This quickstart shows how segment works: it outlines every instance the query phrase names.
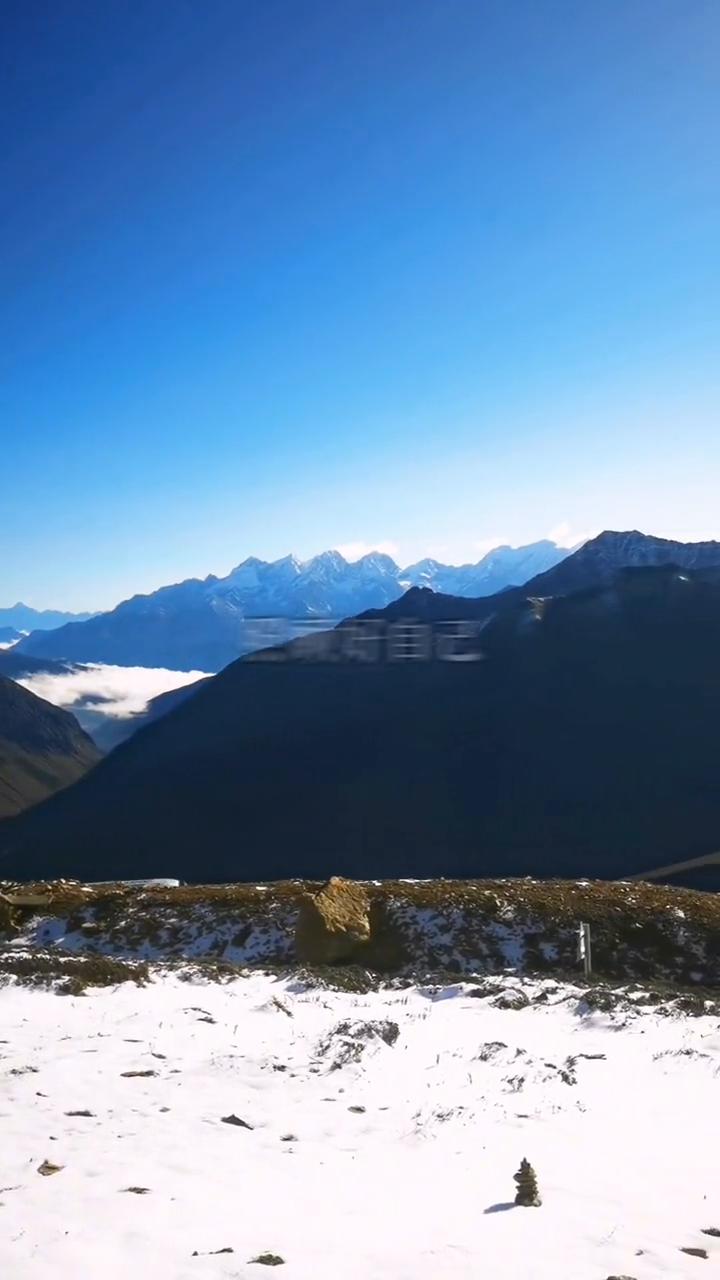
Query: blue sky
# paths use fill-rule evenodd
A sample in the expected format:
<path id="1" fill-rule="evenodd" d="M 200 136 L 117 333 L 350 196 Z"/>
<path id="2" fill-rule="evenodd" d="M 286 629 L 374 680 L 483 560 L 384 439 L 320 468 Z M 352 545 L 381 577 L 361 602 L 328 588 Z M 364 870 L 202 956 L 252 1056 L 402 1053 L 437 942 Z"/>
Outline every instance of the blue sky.
<path id="1" fill-rule="evenodd" d="M 404 562 L 430 553 L 456 561 L 475 559 L 492 541 L 526 542 L 560 529 L 567 540 L 609 526 L 690 538 L 719 536 L 720 434 L 720 9 L 715 0 L 261 0 L 7 0 L 0 58 L 0 540 L 0 601 L 93 609 L 182 577 L 225 571 L 248 554 L 307 556 L 328 547 L 390 546 Z"/>

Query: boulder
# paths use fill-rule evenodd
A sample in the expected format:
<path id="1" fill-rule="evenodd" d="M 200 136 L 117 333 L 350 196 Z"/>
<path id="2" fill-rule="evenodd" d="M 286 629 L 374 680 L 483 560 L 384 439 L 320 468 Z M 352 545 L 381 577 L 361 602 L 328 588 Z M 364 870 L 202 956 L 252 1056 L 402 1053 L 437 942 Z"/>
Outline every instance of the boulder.
<path id="1" fill-rule="evenodd" d="M 301 902 L 295 933 L 296 954 L 300 961 L 311 964 L 336 964 L 362 961 L 367 950 L 371 932 L 369 898 L 362 884 L 333 876 L 318 892 L 306 894 Z"/>
<path id="2" fill-rule="evenodd" d="M 517 988 L 509 988 L 502 991 L 493 1001 L 494 1006 L 501 1009 L 508 1010 L 519 1011 L 526 1008 L 530 1005 L 530 999 L 523 991 Z"/>

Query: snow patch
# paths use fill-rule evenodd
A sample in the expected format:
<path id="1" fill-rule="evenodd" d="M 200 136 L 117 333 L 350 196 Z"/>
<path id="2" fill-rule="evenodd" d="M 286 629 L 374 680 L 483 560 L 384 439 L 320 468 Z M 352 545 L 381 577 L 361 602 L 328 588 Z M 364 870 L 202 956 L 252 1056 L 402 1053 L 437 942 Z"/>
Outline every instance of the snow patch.
<path id="1" fill-rule="evenodd" d="M 102 1274 L 104 1280 L 124 1280 L 130 1274 L 161 1280 L 213 1280 L 250 1275 L 249 1259 L 275 1252 L 296 1280 L 461 1280 L 487 1275 L 503 1280 L 630 1275 L 640 1280 L 694 1275 L 698 1262 L 680 1250 L 705 1247 L 714 1266 L 720 1265 L 720 1239 L 702 1233 L 720 1224 L 716 1155 L 720 1139 L 716 1098 L 720 1043 L 715 1018 L 666 1018 L 639 1005 L 631 1022 L 611 1011 L 596 1019 L 577 1017 L 578 988 L 551 982 L 509 983 L 531 1000 L 524 1010 L 498 1009 L 491 998 L 473 998 L 469 984 L 456 983 L 431 1002 L 418 988 L 358 994 L 294 989 L 291 983 L 258 972 L 224 984 L 192 988 L 173 976 L 74 997 L 10 987 L 1 990 L 0 1080 L 3 1088 L 3 1168 L 0 1195 L 0 1273 L 21 1280 Z M 540 1209 L 515 1209 L 513 1175 L 525 1155 L 537 1171 L 543 1203 Z M 336 1046 L 365 1046 L 329 1071 Z M 37 1177 L 44 1160 L 58 1169 L 51 1177 Z M 330 1060 L 318 1057 L 318 1045 L 332 1044 Z"/>

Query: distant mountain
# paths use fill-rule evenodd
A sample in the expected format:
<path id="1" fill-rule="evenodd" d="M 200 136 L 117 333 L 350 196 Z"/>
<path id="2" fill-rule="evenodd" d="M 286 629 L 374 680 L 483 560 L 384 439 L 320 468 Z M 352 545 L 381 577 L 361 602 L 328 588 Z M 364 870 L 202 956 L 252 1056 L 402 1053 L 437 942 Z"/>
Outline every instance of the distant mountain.
<path id="1" fill-rule="evenodd" d="M 74 613 L 49 610 L 39 611 L 19 602 L 13 606 L 6 608 L 0 608 L 0 627 L 11 627 L 20 632 L 36 630 L 50 630 L 61 627 L 67 623 L 84 621 L 92 617 L 91 613 Z"/>
<path id="2" fill-rule="evenodd" d="M 515 585 L 522 585 L 534 576 L 551 568 L 569 556 L 570 552 L 547 539 L 522 547 L 499 546 L 491 551 L 478 563 L 459 566 L 446 566 L 432 559 L 423 560 L 401 571 L 401 584 L 410 587 L 425 587 L 434 591 L 464 597 L 485 597 Z"/>
<path id="3" fill-rule="evenodd" d="M 408 591 L 404 597 L 382 608 L 368 610 L 362 615 L 368 619 L 416 618 L 431 621 L 454 619 L 485 619 L 501 610 L 509 609 L 529 596 L 548 597 L 568 594 L 608 583 L 623 569 L 671 565 L 688 569 L 720 568 L 720 542 L 681 543 L 635 532 L 605 531 L 586 543 L 552 567 L 527 580 L 524 585 L 481 598 L 459 598 L 451 593 L 425 590 L 421 585 Z"/>
<path id="4" fill-rule="evenodd" d="M 13 645 L 22 638 L 23 633 L 10 626 L 0 626 L 0 648 L 8 647 Z"/>
<path id="5" fill-rule="evenodd" d="M 72 715 L 40 699 L 12 681 L 0 676 L 0 820 L 12 816 L 77 780 L 101 758 L 101 754 L 80 727 Z"/>
<path id="6" fill-rule="evenodd" d="M 17 820 L 3 833 L 8 873 L 91 877 L 171 875 L 190 880 L 268 879 L 336 873 L 363 877 L 516 875 L 617 877 L 714 851 L 720 839 L 720 749 L 716 727 L 720 721 L 720 573 L 719 569 L 626 568 L 609 579 L 600 565 L 611 537 L 590 560 L 590 572 L 604 575 L 601 584 L 554 598 L 504 592 L 465 654 L 483 654 L 479 661 L 339 661 L 337 651 L 312 662 L 302 642 L 236 662 L 121 746 L 79 783 Z M 446 618 L 481 604 L 419 592 L 420 599 L 445 600 Z M 349 638 L 341 629 L 330 638 L 341 647 Z M 446 629 L 440 626 L 431 637 L 444 645 Z"/>
<path id="7" fill-rule="evenodd" d="M 242 654 L 290 637 L 294 631 L 281 625 L 274 631 L 257 623 L 257 619 L 337 620 L 373 607 L 385 606 L 416 584 L 469 596 L 486 595 L 524 580 L 524 576 L 558 563 L 568 552 L 546 541 L 522 548 L 498 547 L 475 565 L 454 567 L 427 560 L 402 570 L 388 555 L 375 552 L 349 563 L 338 551 L 328 551 L 303 563 L 291 555 L 272 563 L 249 557 L 224 578 L 193 579 L 127 600 L 108 613 L 100 614 L 83 623 L 73 622 L 52 633 L 34 633 L 20 642 L 17 649 L 33 656 L 76 661 L 216 672 Z"/>
<path id="8" fill-rule="evenodd" d="M 63 675 L 72 670 L 72 664 L 46 659 L 41 659 L 19 652 L 17 645 L 13 645 L 9 648 L 0 650 L 0 675 L 16 680 L 26 676 L 44 674 Z"/>

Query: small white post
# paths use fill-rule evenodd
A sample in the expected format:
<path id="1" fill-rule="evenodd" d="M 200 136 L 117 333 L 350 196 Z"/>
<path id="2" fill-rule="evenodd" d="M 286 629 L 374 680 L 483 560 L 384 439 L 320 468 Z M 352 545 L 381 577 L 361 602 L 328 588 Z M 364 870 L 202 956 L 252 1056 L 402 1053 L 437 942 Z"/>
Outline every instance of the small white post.
<path id="1" fill-rule="evenodd" d="M 590 925 L 584 922 L 580 924 L 578 932 L 578 959 L 583 960 L 585 977 L 588 978 L 592 972 L 592 954 Z"/>

